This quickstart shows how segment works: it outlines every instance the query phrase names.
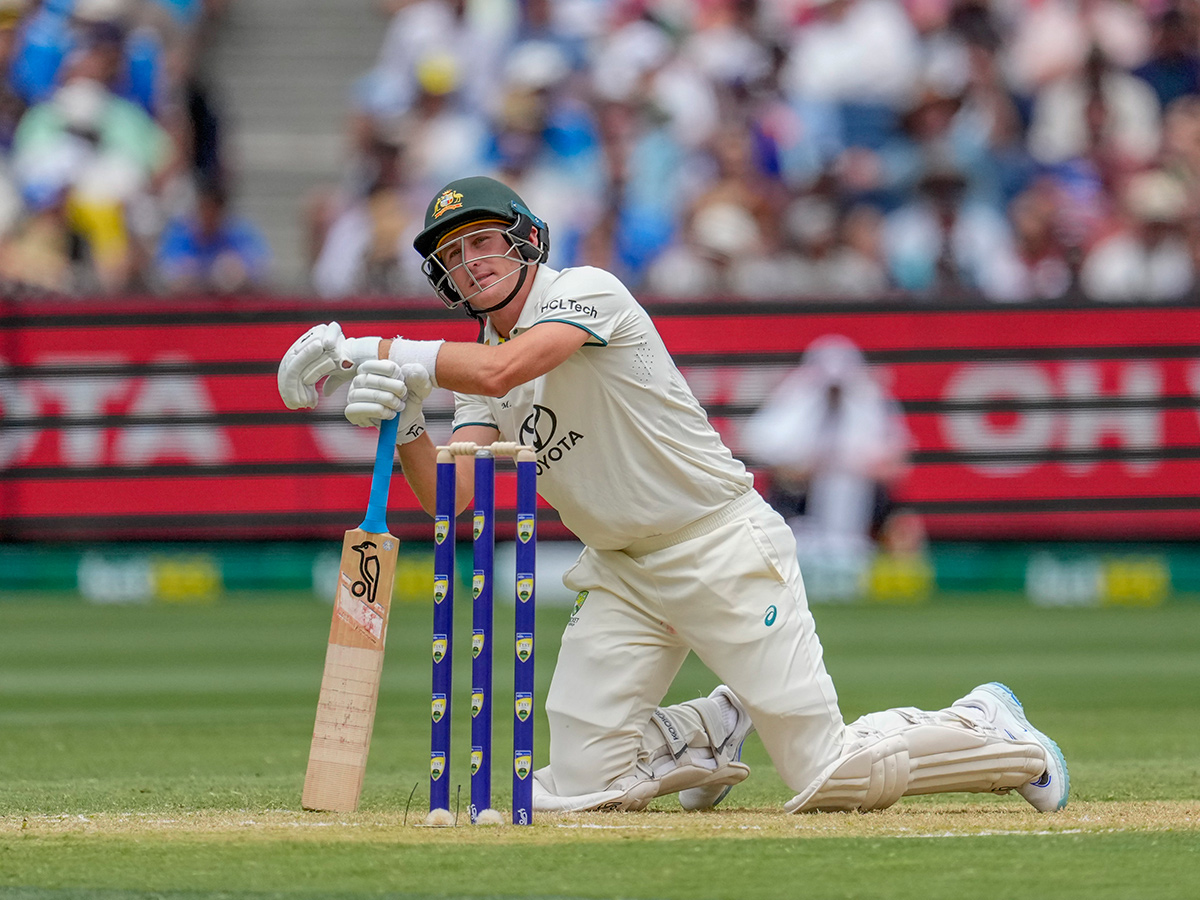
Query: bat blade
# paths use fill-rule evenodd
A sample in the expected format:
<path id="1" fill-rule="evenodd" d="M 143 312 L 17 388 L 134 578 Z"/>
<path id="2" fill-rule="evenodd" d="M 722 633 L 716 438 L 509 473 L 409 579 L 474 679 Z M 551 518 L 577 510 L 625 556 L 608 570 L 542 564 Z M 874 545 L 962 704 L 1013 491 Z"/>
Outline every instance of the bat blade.
<path id="1" fill-rule="evenodd" d="M 399 541 L 389 533 L 377 534 L 358 528 L 346 532 L 334 600 L 334 609 L 301 805 L 307 810 L 350 812 L 357 809 L 364 778 L 378 696 L 399 545 Z"/>

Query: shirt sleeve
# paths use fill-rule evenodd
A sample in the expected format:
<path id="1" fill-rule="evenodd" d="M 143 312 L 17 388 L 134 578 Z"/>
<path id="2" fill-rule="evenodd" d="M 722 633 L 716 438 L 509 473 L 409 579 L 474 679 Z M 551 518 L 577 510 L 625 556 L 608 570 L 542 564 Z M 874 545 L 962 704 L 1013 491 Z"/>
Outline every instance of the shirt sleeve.
<path id="1" fill-rule="evenodd" d="M 455 392 L 455 411 L 453 421 L 453 431 L 468 425 L 483 425 L 499 429 L 496 419 L 485 399 L 481 396 Z"/>
<path id="2" fill-rule="evenodd" d="M 534 324 L 545 322 L 563 322 L 577 326 L 590 334 L 585 346 L 607 346 L 618 324 L 634 301 L 617 277 L 603 270 L 587 267 L 563 270 L 543 296 L 538 300 Z"/>

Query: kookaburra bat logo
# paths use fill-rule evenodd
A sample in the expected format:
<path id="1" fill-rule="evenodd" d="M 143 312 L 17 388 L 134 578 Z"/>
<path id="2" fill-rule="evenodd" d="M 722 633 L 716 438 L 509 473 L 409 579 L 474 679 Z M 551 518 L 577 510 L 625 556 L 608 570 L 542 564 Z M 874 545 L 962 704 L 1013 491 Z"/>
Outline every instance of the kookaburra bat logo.
<path id="1" fill-rule="evenodd" d="M 358 598 L 365 598 L 368 603 L 375 603 L 378 586 L 380 570 L 380 564 L 379 559 L 375 552 L 376 544 L 370 541 L 365 541 L 352 547 L 359 555 L 359 579 L 354 581 L 351 587 L 352 594 Z"/>

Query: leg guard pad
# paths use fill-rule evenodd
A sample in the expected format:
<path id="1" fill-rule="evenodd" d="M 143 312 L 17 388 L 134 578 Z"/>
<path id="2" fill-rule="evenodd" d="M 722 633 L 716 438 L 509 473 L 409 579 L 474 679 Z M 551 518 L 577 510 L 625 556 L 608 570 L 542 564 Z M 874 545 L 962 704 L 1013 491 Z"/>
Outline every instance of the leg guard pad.
<path id="1" fill-rule="evenodd" d="M 787 812 L 855 810 L 866 811 L 887 808 L 902 796 L 941 792 L 1005 792 L 1035 779 L 1045 768 L 1045 749 L 1034 740 L 1015 740 L 987 723 L 977 722 L 950 711 L 928 712 L 906 708 L 865 716 L 847 728 L 852 740 L 841 757 L 831 763 L 809 786 L 785 805 Z"/>
<path id="2" fill-rule="evenodd" d="M 650 721 L 660 730 L 666 743 L 666 750 L 651 760 L 649 766 L 651 774 L 658 784 L 658 795 L 665 795 L 695 788 L 718 785 L 736 785 L 748 777 L 750 770 L 748 766 L 732 758 L 731 752 L 721 749 L 729 731 L 720 720 L 720 714 L 715 704 L 707 699 L 694 703 L 704 730 L 694 736 L 697 746 L 689 746 L 679 729 L 663 709 L 656 709 Z"/>
<path id="3" fill-rule="evenodd" d="M 552 775 L 547 767 L 534 772 L 533 791 L 533 807 L 535 811 L 568 812 L 597 811 L 635 811 L 644 809 L 658 793 L 658 782 L 644 779 L 623 779 L 610 789 L 579 795 L 560 795 L 555 792 Z"/>

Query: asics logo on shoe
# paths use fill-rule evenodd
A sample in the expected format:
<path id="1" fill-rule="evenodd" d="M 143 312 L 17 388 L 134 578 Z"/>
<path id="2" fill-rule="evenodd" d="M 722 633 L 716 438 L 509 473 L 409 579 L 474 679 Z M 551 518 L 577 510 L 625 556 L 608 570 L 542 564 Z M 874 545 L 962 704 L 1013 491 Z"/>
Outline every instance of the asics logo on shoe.
<path id="1" fill-rule="evenodd" d="M 1052 777 L 1049 771 L 1045 771 L 1040 777 L 1031 783 L 1032 786 L 1041 788 L 1050 785 Z"/>

